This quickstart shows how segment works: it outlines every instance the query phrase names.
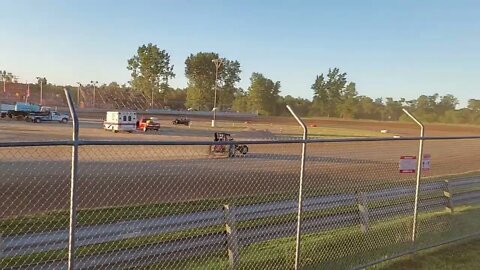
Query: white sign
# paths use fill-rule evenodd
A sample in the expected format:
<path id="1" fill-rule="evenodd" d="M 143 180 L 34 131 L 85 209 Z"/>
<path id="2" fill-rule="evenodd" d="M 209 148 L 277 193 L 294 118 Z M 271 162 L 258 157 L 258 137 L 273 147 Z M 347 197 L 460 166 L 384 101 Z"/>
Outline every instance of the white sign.
<path id="1" fill-rule="evenodd" d="M 414 173 L 416 172 L 417 162 L 416 156 L 402 156 L 400 157 L 399 166 L 399 172 L 402 173 Z M 423 157 L 422 164 L 422 171 L 426 171 L 430 170 L 430 165 L 431 155 L 426 153 Z"/>
<path id="2" fill-rule="evenodd" d="M 399 172 L 402 173 L 415 173 L 416 171 L 416 167 L 417 163 L 416 160 L 416 156 L 402 156 L 400 157 L 399 166 Z"/>

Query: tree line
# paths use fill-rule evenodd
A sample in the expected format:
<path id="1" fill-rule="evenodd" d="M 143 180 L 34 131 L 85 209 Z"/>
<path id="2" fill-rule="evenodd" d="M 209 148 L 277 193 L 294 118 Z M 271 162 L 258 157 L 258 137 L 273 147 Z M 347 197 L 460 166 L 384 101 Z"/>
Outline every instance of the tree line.
<path id="1" fill-rule="evenodd" d="M 457 98 L 449 94 L 442 96 L 438 94 L 420 96 L 416 99 L 373 98 L 358 94 L 355 82 L 348 80 L 346 73 L 337 68 L 333 68 L 312 78 L 312 99 L 281 95 L 281 83 L 271 79 L 259 72 L 253 72 L 250 77 L 250 85 L 246 90 L 239 87 L 241 68 L 239 61 L 225 58 L 214 52 L 199 52 L 188 56 L 185 61 L 184 74 L 187 79 L 187 88 L 171 88 L 168 81 L 175 77 L 174 67 L 170 62 L 170 54 L 151 43 L 139 47 L 135 55 L 127 61 L 127 69 L 131 71 L 131 79 L 128 84 L 120 85 L 115 82 L 98 86 L 99 99 L 105 103 L 112 102 L 119 108 L 149 108 L 158 107 L 176 109 L 212 110 L 215 103 L 218 110 L 227 111 L 252 112 L 261 115 L 289 115 L 284 106 L 289 105 L 301 116 L 320 117 L 333 117 L 349 119 L 367 119 L 387 121 L 407 120 L 401 109 L 406 108 L 420 119 L 426 122 L 465 123 L 480 124 L 480 99 L 470 99 L 466 108 L 457 109 L 459 102 Z M 16 76 L 5 71 L 0 71 L 2 80 L 12 81 Z M 60 88 L 46 83 L 46 79 L 42 78 L 47 89 L 50 85 L 58 93 Z M 83 87 L 91 89 L 93 85 L 87 85 Z"/>

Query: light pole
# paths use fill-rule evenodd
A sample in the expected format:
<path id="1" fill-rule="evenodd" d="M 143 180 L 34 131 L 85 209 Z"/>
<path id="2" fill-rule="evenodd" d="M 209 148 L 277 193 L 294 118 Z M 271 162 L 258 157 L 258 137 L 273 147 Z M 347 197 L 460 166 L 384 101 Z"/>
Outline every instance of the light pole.
<path id="1" fill-rule="evenodd" d="M 78 86 L 77 91 L 77 107 L 80 107 L 80 93 L 81 83 L 79 82 L 77 82 Z"/>
<path id="2" fill-rule="evenodd" d="M 215 76 L 215 80 L 214 95 L 214 99 L 213 114 L 213 118 L 211 126 L 214 127 L 215 127 L 216 115 L 216 105 L 217 97 L 218 79 L 218 71 L 221 66 L 223 63 L 223 59 L 219 59 L 221 58 L 217 59 L 213 59 L 212 61 L 214 64 L 216 69 Z"/>
<path id="3" fill-rule="evenodd" d="M 95 109 L 95 105 L 96 97 L 95 99 L 96 93 L 96 83 L 97 85 L 98 81 L 91 81 L 91 82 L 93 85 L 93 106 Z"/>
<path id="4" fill-rule="evenodd" d="M 46 79 L 43 77 L 36 77 L 36 78 L 40 83 L 40 105 L 43 105 L 43 81 Z"/>

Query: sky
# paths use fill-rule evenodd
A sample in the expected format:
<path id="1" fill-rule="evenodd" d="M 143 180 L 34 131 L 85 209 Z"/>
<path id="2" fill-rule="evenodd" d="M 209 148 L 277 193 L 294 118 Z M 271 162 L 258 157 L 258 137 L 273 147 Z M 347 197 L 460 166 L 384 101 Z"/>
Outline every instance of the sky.
<path id="1" fill-rule="evenodd" d="M 348 79 L 355 82 L 360 95 L 414 99 L 422 94 L 452 94 L 459 98 L 463 107 L 469 98 L 480 98 L 480 1 L 455 1 L 433 0 L 417 1 L 383 0 L 371 1 L 341 0 L 337 1 L 263 0 L 225 1 L 140 0 L 136 1 L 116 0 L 84 0 L 80 1 L 50 0 L 0 0 L 0 70 L 7 70 L 19 76 L 21 81 L 33 81 L 36 76 L 46 77 L 50 83 L 74 85 L 78 82 L 87 83 L 94 80 L 104 83 L 114 81 L 125 84 L 131 78 L 126 63 L 142 44 L 153 43 L 170 54 L 176 77 L 169 82 L 174 88 L 188 85 L 184 75 L 184 60 L 192 53 L 213 51 L 230 60 L 239 60 L 242 70 L 240 86 L 247 89 L 251 72 L 260 72 L 272 80 L 281 82 L 281 94 L 312 98 L 311 86 L 317 75 L 328 72 L 329 68 L 337 67 L 348 74 Z"/>

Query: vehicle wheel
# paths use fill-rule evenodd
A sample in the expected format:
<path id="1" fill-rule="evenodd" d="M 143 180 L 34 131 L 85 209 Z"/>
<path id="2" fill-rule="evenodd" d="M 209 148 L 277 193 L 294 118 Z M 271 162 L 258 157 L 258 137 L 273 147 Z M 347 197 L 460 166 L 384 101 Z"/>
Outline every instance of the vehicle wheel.
<path id="1" fill-rule="evenodd" d="M 247 145 L 243 145 L 241 148 L 241 151 L 242 155 L 246 155 L 248 153 L 248 149 L 249 150 Z"/>
<path id="2" fill-rule="evenodd" d="M 113 134 L 114 133 L 118 133 L 118 130 L 112 129 Z"/>
<path id="3" fill-rule="evenodd" d="M 61 123 L 68 123 L 68 119 L 67 118 L 63 118 L 61 121 Z"/>
<path id="4" fill-rule="evenodd" d="M 8 114 L 8 118 L 12 119 L 13 117 L 13 115 L 12 114 Z"/>
<path id="5" fill-rule="evenodd" d="M 42 121 L 38 118 L 35 118 L 33 122 L 35 123 L 39 123 Z"/>

